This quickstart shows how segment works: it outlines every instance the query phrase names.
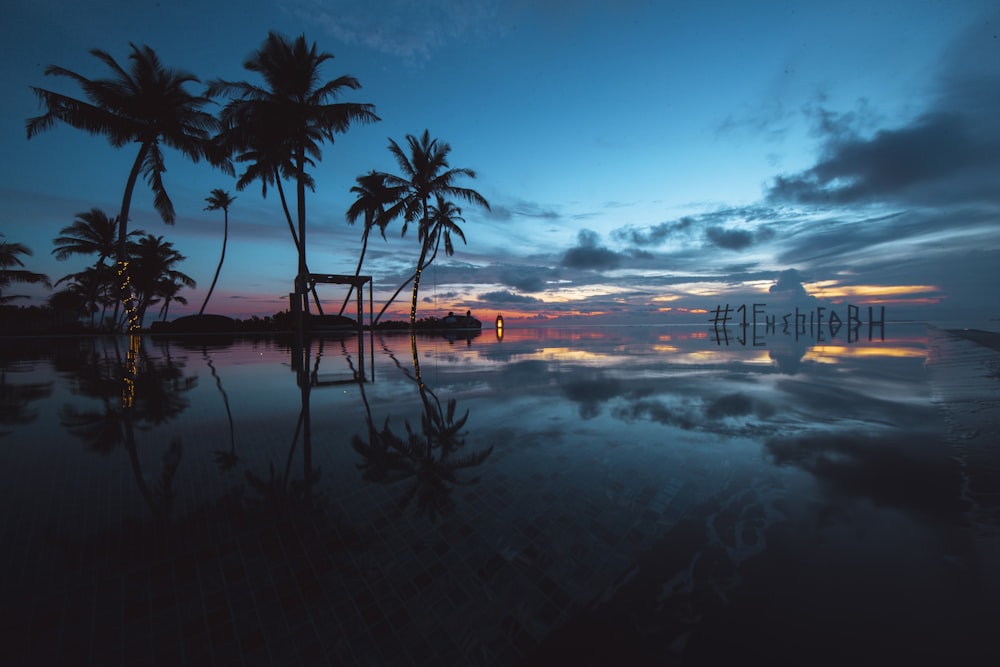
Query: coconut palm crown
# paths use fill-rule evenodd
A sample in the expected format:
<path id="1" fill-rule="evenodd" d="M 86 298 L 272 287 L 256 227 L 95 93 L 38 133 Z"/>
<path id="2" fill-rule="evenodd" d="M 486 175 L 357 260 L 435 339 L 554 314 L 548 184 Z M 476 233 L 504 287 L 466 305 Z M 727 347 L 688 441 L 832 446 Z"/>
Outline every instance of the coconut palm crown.
<path id="1" fill-rule="evenodd" d="M 131 309 L 134 294 L 129 284 L 127 269 L 127 229 L 134 186 L 141 172 L 153 193 L 155 208 L 166 224 L 172 224 L 177 216 L 162 179 L 166 168 L 162 147 L 167 146 L 177 150 L 193 161 L 204 159 L 230 173 L 232 168 L 227 157 L 210 139 L 219 125 L 215 116 L 201 109 L 212 100 L 187 92 L 186 85 L 199 81 L 192 73 L 164 67 L 153 48 L 131 44 L 127 67 L 120 64 L 108 53 L 97 48 L 89 52 L 111 70 L 110 78 L 89 78 L 68 69 L 53 65 L 46 68 L 45 75 L 65 77 L 75 81 L 83 91 L 83 100 L 42 88 L 31 87 L 46 113 L 26 120 L 28 140 L 61 122 L 95 135 L 104 135 L 115 149 L 137 144 L 137 153 L 126 182 L 119 216 L 117 259 L 122 275 L 123 302 Z M 136 326 L 134 308 L 130 315 L 130 327 Z"/>
<path id="2" fill-rule="evenodd" d="M 313 186 L 312 177 L 304 170 L 322 159 L 320 145 L 325 141 L 333 142 L 335 134 L 344 132 L 353 124 L 379 121 L 372 104 L 336 102 L 344 90 L 361 88 L 355 77 L 343 76 L 323 82 L 320 72 L 324 63 L 333 58 L 332 54 L 318 51 L 315 43 L 309 44 L 303 34 L 293 40 L 271 31 L 262 45 L 245 60 L 244 68 L 261 76 L 265 84 L 216 80 L 209 83 L 207 95 L 230 98 L 221 115 L 224 127 L 220 142 L 236 155 L 236 160 L 251 163 L 239 182 L 244 186 L 251 180 L 260 179 L 264 187 L 280 176 L 294 178 L 296 183 L 298 242 L 298 269 L 295 292 L 304 295 L 308 270 L 306 262 L 306 220 L 305 189 Z"/>
<path id="3" fill-rule="evenodd" d="M 10 268 L 14 267 L 23 267 L 25 263 L 20 259 L 21 255 L 31 256 L 32 252 L 28 247 L 20 243 L 7 242 L 4 235 L 0 233 L 0 304 L 5 303 L 17 298 L 27 298 L 22 295 L 4 295 L 2 290 L 12 283 L 35 284 L 51 285 L 46 275 L 29 271 L 21 268 Z"/>
<path id="4" fill-rule="evenodd" d="M 399 194 L 398 200 L 385 212 L 385 219 L 390 220 L 399 217 L 403 218 L 402 234 L 406 233 L 409 223 L 419 222 L 418 236 L 422 246 L 416 269 L 412 277 L 413 287 L 410 316 L 410 327 L 415 326 L 416 308 L 421 273 L 433 259 L 425 260 L 432 244 L 436 255 L 437 236 L 433 231 L 431 198 L 438 198 L 439 203 L 449 199 L 458 199 L 490 209 L 488 201 L 475 190 L 457 185 L 459 178 L 475 178 L 476 174 L 471 168 L 451 168 L 448 159 L 451 148 L 449 144 L 430 137 L 429 131 L 425 129 L 422 136 L 406 135 L 407 151 L 393 140 L 389 139 L 389 149 L 400 169 L 400 175 L 387 174 L 383 176 L 385 186 L 396 190 Z M 452 253 L 450 233 L 445 237 L 447 254 Z M 448 212 L 458 217 L 462 210 L 452 207 Z M 460 230 L 456 225 L 446 225 L 449 231 Z"/>

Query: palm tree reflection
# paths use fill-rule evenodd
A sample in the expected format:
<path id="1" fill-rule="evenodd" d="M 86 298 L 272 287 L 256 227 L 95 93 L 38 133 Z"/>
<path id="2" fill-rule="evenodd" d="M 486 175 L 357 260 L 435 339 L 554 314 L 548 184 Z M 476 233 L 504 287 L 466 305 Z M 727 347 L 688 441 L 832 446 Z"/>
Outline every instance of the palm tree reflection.
<path id="1" fill-rule="evenodd" d="M 233 418 L 228 396 L 222 385 L 221 379 L 209 354 L 207 345 L 202 347 L 203 356 L 215 380 L 217 388 L 222 397 L 225 406 L 229 427 L 229 434 L 230 446 L 228 450 L 223 449 L 214 451 L 216 463 L 222 471 L 227 471 L 233 469 L 240 461 L 240 457 L 236 454 L 235 434 L 235 430 Z"/>
<path id="2" fill-rule="evenodd" d="M 44 382 L 14 383 L 9 381 L 8 374 L 32 369 L 30 364 L 22 365 L 18 359 L 5 350 L 0 355 L 0 438 L 10 433 L 1 427 L 8 425 L 23 425 L 34 421 L 38 416 L 38 411 L 30 408 L 29 404 L 33 401 L 49 397 L 53 389 L 52 381 Z"/>
<path id="3" fill-rule="evenodd" d="M 321 470 L 312 468 L 311 427 L 310 401 L 312 388 L 317 382 L 319 365 L 323 355 L 324 342 L 320 338 L 318 351 L 314 363 L 312 357 L 312 340 L 307 339 L 292 348 L 293 366 L 300 391 L 301 405 L 293 437 L 289 446 L 283 469 L 279 473 L 273 462 L 269 462 L 267 479 L 249 470 L 245 470 L 245 478 L 257 497 L 251 503 L 274 518 L 287 518 L 297 515 L 311 515 L 319 511 L 313 491 L 320 479 Z M 293 479 L 292 466 L 301 436 L 302 444 L 303 471 L 301 479 Z"/>
<path id="4" fill-rule="evenodd" d="M 454 508 L 451 492 L 454 485 L 461 483 L 456 473 L 460 469 L 474 467 L 483 463 L 492 453 L 493 447 L 462 456 L 458 455 L 466 443 L 463 431 L 469 417 L 469 410 L 457 417 L 457 401 L 451 398 L 444 405 L 436 394 L 422 381 L 415 334 L 411 333 L 410 340 L 414 373 L 405 370 L 396 358 L 390 355 L 403 373 L 417 384 L 423 409 L 419 431 L 414 429 L 408 421 L 404 421 L 406 434 L 403 438 L 390 428 L 390 419 L 387 415 L 381 429 L 376 428 L 367 399 L 364 400 L 368 430 L 368 440 L 356 434 L 352 439 L 352 446 L 364 459 L 358 466 L 366 480 L 389 484 L 409 479 L 411 483 L 398 501 L 401 512 L 416 498 L 418 513 L 428 515 L 432 520 Z"/>
<path id="5" fill-rule="evenodd" d="M 197 377 L 184 377 L 182 367 L 167 356 L 161 361 L 155 361 L 147 354 L 140 336 L 130 336 L 128 349 L 123 358 L 117 337 L 113 340 L 113 350 L 99 349 L 84 350 L 72 361 L 76 368 L 63 366 L 63 370 L 74 370 L 76 377 L 75 393 L 101 401 L 98 409 L 80 409 L 74 406 L 65 405 L 60 414 L 61 425 L 84 442 L 92 451 L 109 454 L 119 446 L 124 447 L 128 455 L 135 480 L 140 492 L 153 514 L 160 518 L 168 519 L 172 508 L 174 477 L 181 460 L 183 446 L 180 438 L 174 438 L 164 453 L 161 475 L 153 489 L 149 486 L 142 471 L 137 449 L 136 430 L 147 431 L 176 417 L 188 407 L 188 400 L 181 394 L 195 387 Z"/>

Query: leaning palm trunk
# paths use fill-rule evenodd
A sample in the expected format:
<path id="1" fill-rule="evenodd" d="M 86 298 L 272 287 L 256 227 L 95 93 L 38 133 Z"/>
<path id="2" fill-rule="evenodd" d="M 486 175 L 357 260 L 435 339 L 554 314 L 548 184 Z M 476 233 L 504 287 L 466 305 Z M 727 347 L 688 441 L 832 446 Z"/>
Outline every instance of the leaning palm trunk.
<path id="1" fill-rule="evenodd" d="M 357 278 L 360 274 L 366 252 L 367 245 L 370 227 L 366 227 L 362 240 L 362 247 L 354 276 Z M 354 288 L 353 283 L 349 288 L 348 292 L 342 304 L 338 313 L 338 316 L 342 316 L 346 308 L 350 301 Z"/>
<path id="2" fill-rule="evenodd" d="M 402 283 L 392 296 L 383 306 L 379 313 L 374 320 L 373 325 L 378 323 L 385 312 L 388 308 L 395 300 L 402 291 L 404 289 L 414 280 L 416 273 L 414 273 Z"/>
<path id="3" fill-rule="evenodd" d="M 224 210 L 224 235 L 220 260 L 217 266 L 214 276 L 203 303 L 198 314 L 202 315 L 206 307 L 213 292 L 222 268 L 226 251 L 228 235 L 228 209 Z"/>
<path id="4" fill-rule="evenodd" d="M 415 326 L 419 285 L 422 272 L 430 262 L 424 263 L 428 249 L 428 243 L 425 242 L 422 246 L 421 252 L 413 279 L 410 316 L 409 320 L 411 329 Z"/>
<path id="5" fill-rule="evenodd" d="M 373 326 L 379 322 L 382 316 L 388 308 L 395 300 L 403 290 L 415 280 L 417 273 L 416 272 L 404 281 L 397 289 L 390 299 L 385 303 L 373 322 Z M 426 262 L 423 267 L 424 269 L 431 264 L 436 256 L 438 249 L 436 246 L 431 256 Z"/>
<path id="6" fill-rule="evenodd" d="M 142 143 L 128 178 L 123 196 L 119 219 L 119 233 L 117 253 L 117 268 L 119 283 L 119 300 L 123 307 L 128 323 L 128 332 L 135 333 L 142 326 L 137 307 L 135 291 L 128 268 L 127 237 L 127 225 L 132 195 L 138 175 L 149 148 L 148 144 Z"/>

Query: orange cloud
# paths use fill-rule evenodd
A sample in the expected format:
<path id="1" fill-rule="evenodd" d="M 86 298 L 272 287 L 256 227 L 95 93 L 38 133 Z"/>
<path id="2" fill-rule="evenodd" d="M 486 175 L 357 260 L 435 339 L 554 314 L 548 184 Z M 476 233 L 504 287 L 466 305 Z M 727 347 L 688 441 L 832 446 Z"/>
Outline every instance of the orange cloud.
<path id="1" fill-rule="evenodd" d="M 841 285 L 831 279 L 803 285 L 809 294 L 818 298 L 836 299 L 843 298 L 852 298 L 859 299 L 861 303 L 938 303 L 939 299 L 934 301 L 932 297 L 923 297 L 915 299 L 897 299 L 886 301 L 880 301 L 876 298 L 903 297 L 907 295 L 923 295 L 937 293 L 941 291 L 939 287 L 932 285 Z"/>

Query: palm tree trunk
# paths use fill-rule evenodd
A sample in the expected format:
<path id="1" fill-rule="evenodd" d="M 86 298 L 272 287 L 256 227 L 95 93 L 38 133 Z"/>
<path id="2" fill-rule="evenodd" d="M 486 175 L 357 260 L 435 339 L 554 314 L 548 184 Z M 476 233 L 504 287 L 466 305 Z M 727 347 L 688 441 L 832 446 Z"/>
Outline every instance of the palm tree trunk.
<path id="1" fill-rule="evenodd" d="M 289 229 L 297 252 L 299 251 L 300 243 L 295 228 L 282 184 L 280 175 L 277 169 L 275 169 L 275 176 L 276 186 L 278 190 L 279 196 Z"/>
<path id="2" fill-rule="evenodd" d="M 224 260 L 226 250 L 228 234 L 228 209 L 224 207 L 224 236 L 221 255 L 211 284 L 198 314 L 202 315 L 208 303 L 213 291 L 220 273 Z"/>
<path id="3" fill-rule="evenodd" d="M 379 313 L 376 317 L 372 325 L 373 326 L 379 322 L 381 317 L 387 309 L 395 300 L 405 287 L 409 285 L 414 279 L 417 273 L 414 273 L 398 287 L 396 291 L 392 296 L 383 306 Z"/>
<path id="4" fill-rule="evenodd" d="M 418 293 L 421 274 L 424 268 L 423 264 L 428 248 L 426 241 L 422 246 L 421 254 L 418 260 L 418 265 L 413 278 L 413 284 L 411 300 L 410 323 L 411 330 L 415 325 L 417 305 Z"/>
<path id="5" fill-rule="evenodd" d="M 148 144 L 144 142 L 140 148 L 129 175 L 124 193 L 119 217 L 117 259 L 119 277 L 120 300 L 124 307 L 129 320 L 129 330 L 135 332 L 141 327 L 136 319 L 135 294 L 128 269 L 127 244 L 127 227 L 131 201 L 135 184 L 143 162 L 149 148 Z"/>
<path id="6" fill-rule="evenodd" d="M 372 326 L 378 323 L 381 317 L 387 309 L 395 300 L 405 287 L 409 285 L 416 278 L 416 271 L 398 287 L 396 291 L 388 301 L 383 306 L 379 313 L 375 318 L 372 324 Z M 423 268 L 425 268 L 431 264 L 435 259 L 438 249 L 436 246 L 435 249 L 430 258 L 426 262 Z"/>
<path id="7" fill-rule="evenodd" d="M 277 169 L 275 169 L 275 180 L 282 206 L 297 252 L 300 250 L 300 244 L 290 212 L 281 182 L 281 179 Z M 324 314 L 314 286 L 313 284 L 311 291 L 317 310 L 320 315 Z"/>
<path id="8" fill-rule="evenodd" d="M 306 251 L 307 247 L 306 230 L 305 188 L 304 177 L 304 149 L 299 145 L 296 155 L 296 180 L 298 231 L 299 240 L 297 290 L 304 294 L 306 289 L 308 270 L 306 263 Z M 308 299 L 303 299 L 302 315 L 309 315 Z"/>
<path id="9" fill-rule="evenodd" d="M 423 214 L 421 222 L 421 229 L 426 231 L 428 235 L 425 235 L 413 280 L 413 287 L 411 300 L 410 323 L 411 331 L 415 324 L 420 275 L 424 268 L 424 260 L 426 256 L 430 239 L 432 238 L 429 234 L 431 230 L 426 229 L 428 218 L 428 198 L 424 196 L 423 203 Z"/>
<path id="10" fill-rule="evenodd" d="M 363 234 L 363 244 L 354 276 L 357 278 L 360 274 L 366 250 L 370 227 L 367 226 Z M 354 287 L 352 283 L 337 316 L 343 315 L 343 313 L 350 300 Z"/>

